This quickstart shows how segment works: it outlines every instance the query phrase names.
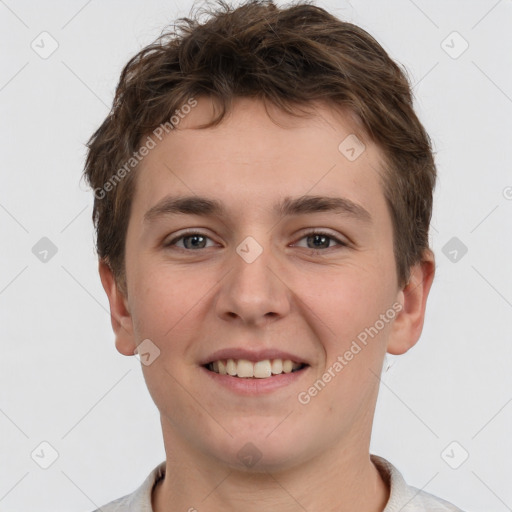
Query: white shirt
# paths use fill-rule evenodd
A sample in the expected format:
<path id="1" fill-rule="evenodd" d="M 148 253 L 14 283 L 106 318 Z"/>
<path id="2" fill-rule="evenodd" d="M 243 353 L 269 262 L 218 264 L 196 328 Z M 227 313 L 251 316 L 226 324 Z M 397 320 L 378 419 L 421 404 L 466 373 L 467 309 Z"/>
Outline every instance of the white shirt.
<path id="1" fill-rule="evenodd" d="M 401 473 L 389 462 L 384 458 L 371 454 L 371 459 L 390 488 L 390 495 L 383 512 L 464 512 L 460 509 L 446 501 L 411 486 L 407 485 Z M 151 471 L 149 475 L 139 488 L 132 493 L 109 503 L 93 512 L 153 512 L 151 501 L 153 485 L 165 475 L 165 460 Z"/>

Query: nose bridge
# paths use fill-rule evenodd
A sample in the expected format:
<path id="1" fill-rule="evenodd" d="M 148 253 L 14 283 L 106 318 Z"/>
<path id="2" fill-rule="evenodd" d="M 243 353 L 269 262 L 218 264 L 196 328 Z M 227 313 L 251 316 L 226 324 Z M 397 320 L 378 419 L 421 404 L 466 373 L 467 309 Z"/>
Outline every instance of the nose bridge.
<path id="1" fill-rule="evenodd" d="M 286 314 L 289 309 L 288 291 L 285 285 L 277 276 L 277 260 L 271 249 L 270 236 L 262 234 L 259 238 L 262 243 L 257 240 L 256 236 L 248 236 L 237 246 L 231 256 L 229 264 L 231 269 L 226 277 L 226 281 L 221 286 L 219 299 L 217 303 L 217 313 L 225 318 L 235 316 L 247 322 L 257 322 L 271 316 L 281 316 Z"/>

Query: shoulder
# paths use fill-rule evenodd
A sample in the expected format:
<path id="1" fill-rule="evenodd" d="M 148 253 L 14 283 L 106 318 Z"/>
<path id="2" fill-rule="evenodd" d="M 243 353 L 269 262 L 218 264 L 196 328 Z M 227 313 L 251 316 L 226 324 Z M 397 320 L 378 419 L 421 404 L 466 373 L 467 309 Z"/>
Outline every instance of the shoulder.
<path id="1" fill-rule="evenodd" d="M 140 486 L 132 493 L 114 500 L 102 506 L 93 512 L 152 512 L 152 506 L 151 501 L 152 491 L 155 484 L 165 473 L 165 461 L 154 468 Z"/>
<path id="2" fill-rule="evenodd" d="M 92 512 L 122 512 L 130 510 L 130 504 L 132 493 L 123 497 L 119 498 L 104 505 Z"/>
<path id="3" fill-rule="evenodd" d="M 464 512 L 449 502 L 407 484 L 398 469 L 385 459 L 375 455 L 371 455 L 371 459 L 390 488 L 390 494 L 388 502 L 383 512 Z"/>

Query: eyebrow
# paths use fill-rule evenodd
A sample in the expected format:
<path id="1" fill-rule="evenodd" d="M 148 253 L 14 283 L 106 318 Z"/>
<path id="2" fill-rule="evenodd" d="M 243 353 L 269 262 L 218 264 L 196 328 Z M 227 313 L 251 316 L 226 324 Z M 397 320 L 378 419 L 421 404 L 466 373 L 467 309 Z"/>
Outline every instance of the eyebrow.
<path id="1" fill-rule="evenodd" d="M 308 195 L 296 198 L 286 197 L 273 208 L 275 214 L 280 217 L 327 212 L 338 213 L 369 223 L 373 220 L 370 213 L 360 205 L 346 198 Z M 226 210 L 221 201 L 205 197 L 197 196 L 167 196 L 146 212 L 144 216 L 144 222 L 150 222 L 163 216 L 178 214 L 183 214 L 203 216 L 226 216 Z"/>

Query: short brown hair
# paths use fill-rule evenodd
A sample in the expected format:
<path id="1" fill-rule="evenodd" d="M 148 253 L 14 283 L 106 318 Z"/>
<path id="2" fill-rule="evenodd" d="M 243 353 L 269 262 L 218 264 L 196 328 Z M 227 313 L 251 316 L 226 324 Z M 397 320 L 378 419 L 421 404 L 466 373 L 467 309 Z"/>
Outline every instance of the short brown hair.
<path id="1" fill-rule="evenodd" d="M 362 127 L 364 134 L 377 144 L 384 154 L 384 178 L 382 183 L 394 230 L 394 251 L 399 284 L 404 285 L 409 279 L 410 267 L 422 260 L 424 252 L 429 249 L 428 237 L 436 172 L 430 139 L 414 111 L 411 89 L 406 70 L 399 67 L 373 37 L 356 25 L 343 21 L 307 1 L 281 8 L 269 0 L 250 0 L 235 9 L 222 0 L 217 0 L 215 9 L 207 5 L 196 11 L 195 16 L 178 19 L 172 28 L 134 56 L 123 68 L 110 113 L 88 142 L 85 177 L 95 191 L 93 218 L 97 232 L 98 256 L 108 263 L 120 285 L 125 286 L 124 256 L 126 235 L 134 189 L 134 174 L 126 165 L 138 150 L 144 137 L 169 120 L 192 98 L 209 97 L 220 107 L 219 114 L 201 129 L 214 126 L 221 122 L 235 97 L 251 97 L 270 102 L 292 115 L 299 115 L 297 111 L 316 100 L 349 111 Z"/>

